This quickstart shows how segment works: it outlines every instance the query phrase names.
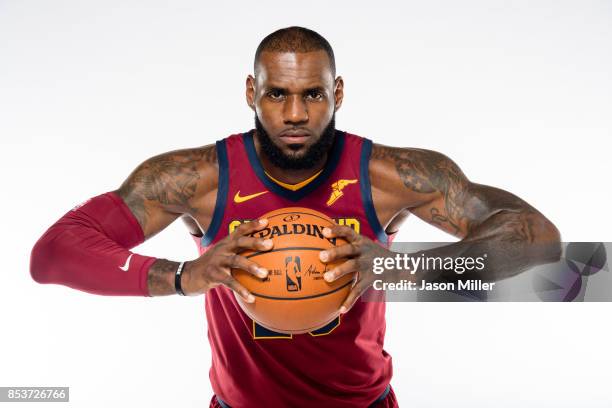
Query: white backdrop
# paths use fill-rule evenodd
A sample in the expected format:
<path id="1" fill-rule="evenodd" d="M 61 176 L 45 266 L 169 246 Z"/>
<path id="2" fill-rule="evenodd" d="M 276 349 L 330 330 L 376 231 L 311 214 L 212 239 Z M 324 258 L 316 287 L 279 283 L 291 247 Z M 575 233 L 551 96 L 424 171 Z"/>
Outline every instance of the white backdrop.
<path id="1" fill-rule="evenodd" d="M 390 145 L 422 147 L 441 151 L 455 160 L 472 180 L 508 189 L 543 211 L 561 230 L 565 241 L 610 241 L 610 148 L 612 100 L 612 1 L 512 1 L 293 2 L 118 1 L 0 1 L 0 169 L 3 187 L 1 244 L 4 274 L 0 288 L 0 386 L 71 386 L 71 407 L 145 406 L 205 407 L 212 396 L 207 373 L 210 362 L 202 298 L 102 298 L 53 285 L 36 285 L 28 274 L 29 251 L 37 238 L 63 213 L 88 197 L 116 188 L 137 164 L 154 154 L 179 148 L 202 145 L 252 126 L 252 114 L 244 102 L 244 77 L 251 72 L 253 54 L 261 38 L 277 28 L 298 24 L 320 31 L 335 48 L 338 72 L 345 80 L 347 96 L 337 118 L 338 127 Z M 386 347 L 395 361 L 394 387 L 402 407 L 610 407 L 612 402 L 609 385 L 611 304 L 389 304 Z M 141 253 L 178 260 L 193 259 L 196 250 L 181 224 L 177 223 L 137 250 Z M 412 218 L 405 226 L 397 240 L 449 240 L 447 236 Z"/>

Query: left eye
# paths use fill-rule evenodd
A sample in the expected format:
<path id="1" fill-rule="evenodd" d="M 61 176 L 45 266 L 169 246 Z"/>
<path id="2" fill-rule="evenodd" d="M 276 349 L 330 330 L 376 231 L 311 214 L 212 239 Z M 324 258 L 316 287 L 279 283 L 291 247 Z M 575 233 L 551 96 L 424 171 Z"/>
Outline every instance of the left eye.
<path id="1" fill-rule="evenodd" d="M 321 92 L 315 91 L 311 91 L 307 93 L 307 97 L 313 99 L 321 99 L 323 95 L 322 94 Z"/>

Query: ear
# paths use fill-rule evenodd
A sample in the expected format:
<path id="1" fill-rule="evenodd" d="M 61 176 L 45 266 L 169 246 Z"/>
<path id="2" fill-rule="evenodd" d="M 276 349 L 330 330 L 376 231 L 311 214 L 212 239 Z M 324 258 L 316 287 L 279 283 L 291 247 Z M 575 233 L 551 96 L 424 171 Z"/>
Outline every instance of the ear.
<path id="1" fill-rule="evenodd" d="M 246 101 L 248 106 L 254 111 L 255 111 L 255 79 L 252 75 L 248 75 L 246 81 Z"/>
<path id="2" fill-rule="evenodd" d="M 335 99 L 335 107 L 334 111 L 337 111 L 341 107 L 343 99 L 344 94 L 343 91 L 344 87 L 344 83 L 342 77 L 338 76 L 335 81 L 334 97 Z"/>

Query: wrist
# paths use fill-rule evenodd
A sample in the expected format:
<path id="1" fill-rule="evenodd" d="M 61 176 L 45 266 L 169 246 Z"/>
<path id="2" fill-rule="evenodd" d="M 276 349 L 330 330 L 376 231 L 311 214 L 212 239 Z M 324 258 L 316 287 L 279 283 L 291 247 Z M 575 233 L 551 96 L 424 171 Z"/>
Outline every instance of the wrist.
<path id="1" fill-rule="evenodd" d="M 198 288 L 194 286 L 193 271 L 194 266 L 195 262 L 193 260 L 184 262 L 183 268 L 180 277 L 180 286 L 185 296 L 192 296 L 198 294 Z M 178 270 L 178 264 L 177 268 L 176 273 Z"/>
<path id="2" fill-rule="evenodd" d="M 175 273 L 174 277 L 174 281 L 175 291 L 178 295 L 184 296 L 188 295 L 183 287 L 183 274 L 187 263 L 185 260 L 184 262 L 180 262 Z"/>
<path id="3" fill-rule="evenodd" d="M 162 296 L 175 294 L 174 280 L 174 276 L 179 265 L 179 263 L 163 259 L 157 259 L 148 271 L 147 282 L 150 296 Z"/>

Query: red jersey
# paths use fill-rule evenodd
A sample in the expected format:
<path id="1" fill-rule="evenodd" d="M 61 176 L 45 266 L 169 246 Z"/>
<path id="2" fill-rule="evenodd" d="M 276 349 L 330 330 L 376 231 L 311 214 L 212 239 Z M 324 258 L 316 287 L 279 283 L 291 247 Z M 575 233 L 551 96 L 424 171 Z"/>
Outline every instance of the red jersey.
<path id="1" fill-rule="evenodd" d="M 205 303 L 209 339 L 212 351 L 211 384 L 216 395 L 233 408 L 252 407 L 326 407 L 343 408 L 368 407 L 384 392 L 392 377 L 391 357 L 383 348 L 385 329 L 385 303 L 358 301 L 351 310 L 326 326 L 311 333 L 292 335 L 273 332 L 257 324 L 242 311 L 230 289 L 220 286 L 206 292 Z M 199 243 L 200 254 L 226 236 L 242 222 L 256 218 L 270 211 L 286 207 L 306 207 L 326 214 L 342 225 L 349 225 L 361 234 L 386 245 L 388 238 L 377 218 L 372 201 L 368 166 L 372 141 L 338 130 L 326 166 L 315 179 L 296 191 L 281 186 L 266 175 L 257 155 L 252 131 L 231 136 L 216 143 L 219 168 L 219 184 L 216 204 L 209 229 Z"/>

